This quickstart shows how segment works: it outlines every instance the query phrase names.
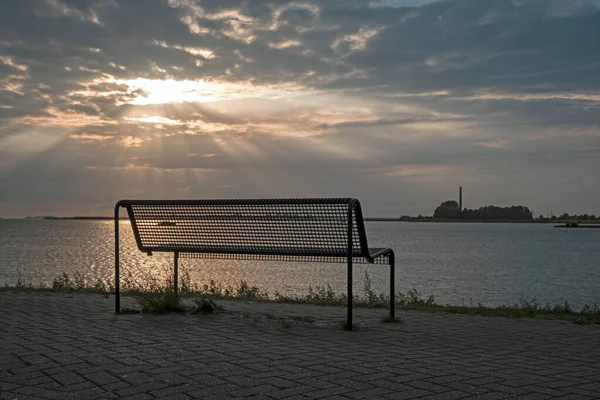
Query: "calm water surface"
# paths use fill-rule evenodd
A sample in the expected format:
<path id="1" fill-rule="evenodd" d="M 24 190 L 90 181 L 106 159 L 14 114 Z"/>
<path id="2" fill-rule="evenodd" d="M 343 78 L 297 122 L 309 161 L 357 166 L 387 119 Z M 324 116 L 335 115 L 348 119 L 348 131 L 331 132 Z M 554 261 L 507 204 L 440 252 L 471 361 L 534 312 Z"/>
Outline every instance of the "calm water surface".
<path id="1" fill-rule="evenodd" d="M 600 229 L 555 229 L 550 225 L 534 224 L 399 223 L 385 222 L 370 222 L 366 225 L 371 247 L 392 247 L 397 253 L 397 290 L 405 291 L 414 288 L 427 295 L 433 294 L 438 302 L 456 304 L 475 304 L 496 305 L 513 303 L 523 298 L 554 303 L 566 300 L 576 307 L 600 302 L 600 293 L 597 288 L 600 277 Z M 63 271 L 69 274 L 80 273 L 92 284 L 99 279 L 108 284 L 114 281 L 114 237 L 112 221 L 44 220 L 0 220 L 0 283 L 14 284 L 18 279 L 34 283 L 49 283 Z M 234 285 L 242 279 L 271 293 L 304 294 L 310 286 L 329 284 L 338 291 L 345 291 L 345 265 L 215 260 L 198 260 L 182 259 L 181 268 L 188 271 L 195 282 L 202 284 L 213 280 L 224 285 Z M 150 271 L 156 276 L 166 276 L 172 264 L 172 255 L 158 254 L 149 257 L 136 249 L 129 223 L 121 223 L 122 269 L 140 280 Z M 369 274 L 376 290 L 387 292 L 389 272 L 386 266 L 355 266 L 356 291 L 361 291 L 365 269 Z"/>

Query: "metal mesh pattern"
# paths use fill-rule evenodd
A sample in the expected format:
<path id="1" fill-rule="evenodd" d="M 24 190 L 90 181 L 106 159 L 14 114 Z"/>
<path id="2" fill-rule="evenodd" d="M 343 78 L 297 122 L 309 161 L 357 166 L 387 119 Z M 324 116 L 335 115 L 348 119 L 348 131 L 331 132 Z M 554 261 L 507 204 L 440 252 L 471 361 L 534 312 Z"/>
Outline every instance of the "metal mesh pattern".
<path id="1" fill-rule="evenodd" d="M 120 205 L 127 208 L 139 249 L 143 251 L 175 251 L 191 253 L 206 253 L 322 257 L 347 257 L 348 235 L 348 208 L 357 201 L 350 199 L 278 199 L 274 200 L 185 200 L 163 201 L 139 200 L 121 201 Z M 353 252 L 356 258 L 368 256 L 360 205 L 353 207 Z"/>
<path id="2" fill-rule="evenodd" d="M 390 264 L 386 255 L 373 259 L 370 255 L 381 249 L 368 249 L 365 229 L 359 201 L 348 198 L 334 199 L 275 199 L 253 200 L 121 200 L 118 205 L 127 208 L 138 247 L 143 252 L 179 252 L 181 257 L 191 258 L 324 262 L 347 262 L 348 246 L 348 212 L 351 207 L 352 222 L 353 262 L 360 263 Z"/>
<path id="3" fill-rule="evenodd" d="M 247 260 L 260 260 L 273 261 L 296 262 L 332 263 L 347 263 L 347 257 L 301 256 L 264 255 L 260 254 L 230 254 L 208 253 L 180 253 L 180 258 L 205 259 L 224 259 Z M 373 259 L 373 264 L 389 265 L 389 259 L 387 255 Z M 353 264 L 366 264 L 370 262 L 363 257 L 353 257 Z"/>

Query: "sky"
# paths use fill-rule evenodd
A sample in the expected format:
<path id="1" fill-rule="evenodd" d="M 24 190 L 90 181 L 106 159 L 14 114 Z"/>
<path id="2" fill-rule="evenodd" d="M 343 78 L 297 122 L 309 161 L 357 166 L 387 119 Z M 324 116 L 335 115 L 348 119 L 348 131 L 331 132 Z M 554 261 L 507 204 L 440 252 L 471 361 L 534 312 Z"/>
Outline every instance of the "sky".
<path id="1" fill-rule="evenodd" d="M 458 197 L 458 186 L 463 186 L 464 207 L 525 205 L 537 215 L 571 213 L 600 215 L 600 51 L 600 0 L 308 0 L 304 1 L 162 0 L 134 1 L 24 0 L 0 2 L 0 217 L 92 215 L 110 215 L 117 199 L 324 197 L 357 197 L 367 216 L 431 215 L 440 202 Z"/>

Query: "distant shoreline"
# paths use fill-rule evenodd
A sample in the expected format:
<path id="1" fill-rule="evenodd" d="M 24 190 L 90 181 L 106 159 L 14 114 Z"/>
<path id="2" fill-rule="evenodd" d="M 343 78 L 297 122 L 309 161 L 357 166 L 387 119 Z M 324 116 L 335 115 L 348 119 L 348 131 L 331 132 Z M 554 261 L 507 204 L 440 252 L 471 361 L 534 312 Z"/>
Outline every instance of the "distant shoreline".
<path id="1" fill-rule="evenodd" d="M 409 219 L 393 218 L 364 218 L 364 221 L 369 222 L 395 222 L 418 223 L 506 223 L 529 224 L 558 224 L 572 222 L 571 220 L 542 220 L 544 221 L 536 220 L 469 220 L 447 219 L 435 219 L 431 218 L 427 219 L 421 219 L 413 218 Z M 596 224 L 600 225 L 600 221 L 583 221 L 577 221 L 582 224 Z"/>
<path id="2" fill-rule="evenodd" d="M 365 222 L 394 222 L 417 223 L 505 223 L 528 224 L 563 224 L 573 222 L 576 220 L 554 220 L 546 219 L 541 221 L 539 220 L 470 220 L 448 219 L 435 219 L 430 217 L 421 219 L 414 217 L 408 219 L 404 218 L 367 217 L 363 218 Z M 94 216 L 57 217 L 49 216 L 44 216 L 42 217 L 10 218 L 0 218 L 7 220 L 13 219 L 30 220 L 72 220 L 103 221 L 114 220 L 114 217 Z M 600 225 L 600 221 L 594 220 L 590 221 L 582 220 L 577 220 L 578 224 L 595 225 Z M 120 220 L 127 220 L 127 217 L 120 217 Z"/>
<path id="3" fill-rule="evenodd" d="M 54 220 L 112 220 L 115 218 L 113 217 L 91 216 L 86 216 L 64 217 L 60 217 L 47 216 L 43 217 L 31 217 L 27 219 L 33 219 Z M 124 218 L 119 218 L 122 219 Z"/>
<path id="4" fill-rule="evenodd" d="M 59 217 L 47 216 L 33 217 L 29 216 L 27 217 L 0 217 L 0 220 L 4 220 L 8 221 L 13 220 L 34 220 L 38 221 L 43 220 L 92 220 L 90 221 L 99 220 L 113 220 L 114 217 L 90 216 L 90 217 L 85 216 L 67 217 Z M 127 217 L 120 217 L 120 219 L 127 219 Z"/>

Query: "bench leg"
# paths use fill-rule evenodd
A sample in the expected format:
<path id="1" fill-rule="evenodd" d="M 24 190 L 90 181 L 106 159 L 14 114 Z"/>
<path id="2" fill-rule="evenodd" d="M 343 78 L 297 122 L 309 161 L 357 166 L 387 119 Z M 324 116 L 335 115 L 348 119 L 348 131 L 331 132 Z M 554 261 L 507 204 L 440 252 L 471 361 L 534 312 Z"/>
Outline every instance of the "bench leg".
<path id="1" fill-rule="evenodd" d="M 395 320 L 395 256 L 393 252 L 389 254 L 390 272 L 390 318 L 392 321 Z"/>
<path id="2" fill-rule="evenodd" d="M 348 258 L 347 277 L 347 315 L 346 330 L 352 330 L 353 318 L 353 271 L 352 258 Z"/>
<path id="3" fill-rule="evenodd" d="M 176 295 L 178 294 L 178 272 L 179 256 L 179 252 L 174 252 L 174 269 L 173 288 Z"/>
<path id="4" fill-rule="evenodd" d="M 115 246 L 115 313 L 120 314 L 120 271 L 119 248 L 119 206 L 117 205 L 114 212 Z"/>

